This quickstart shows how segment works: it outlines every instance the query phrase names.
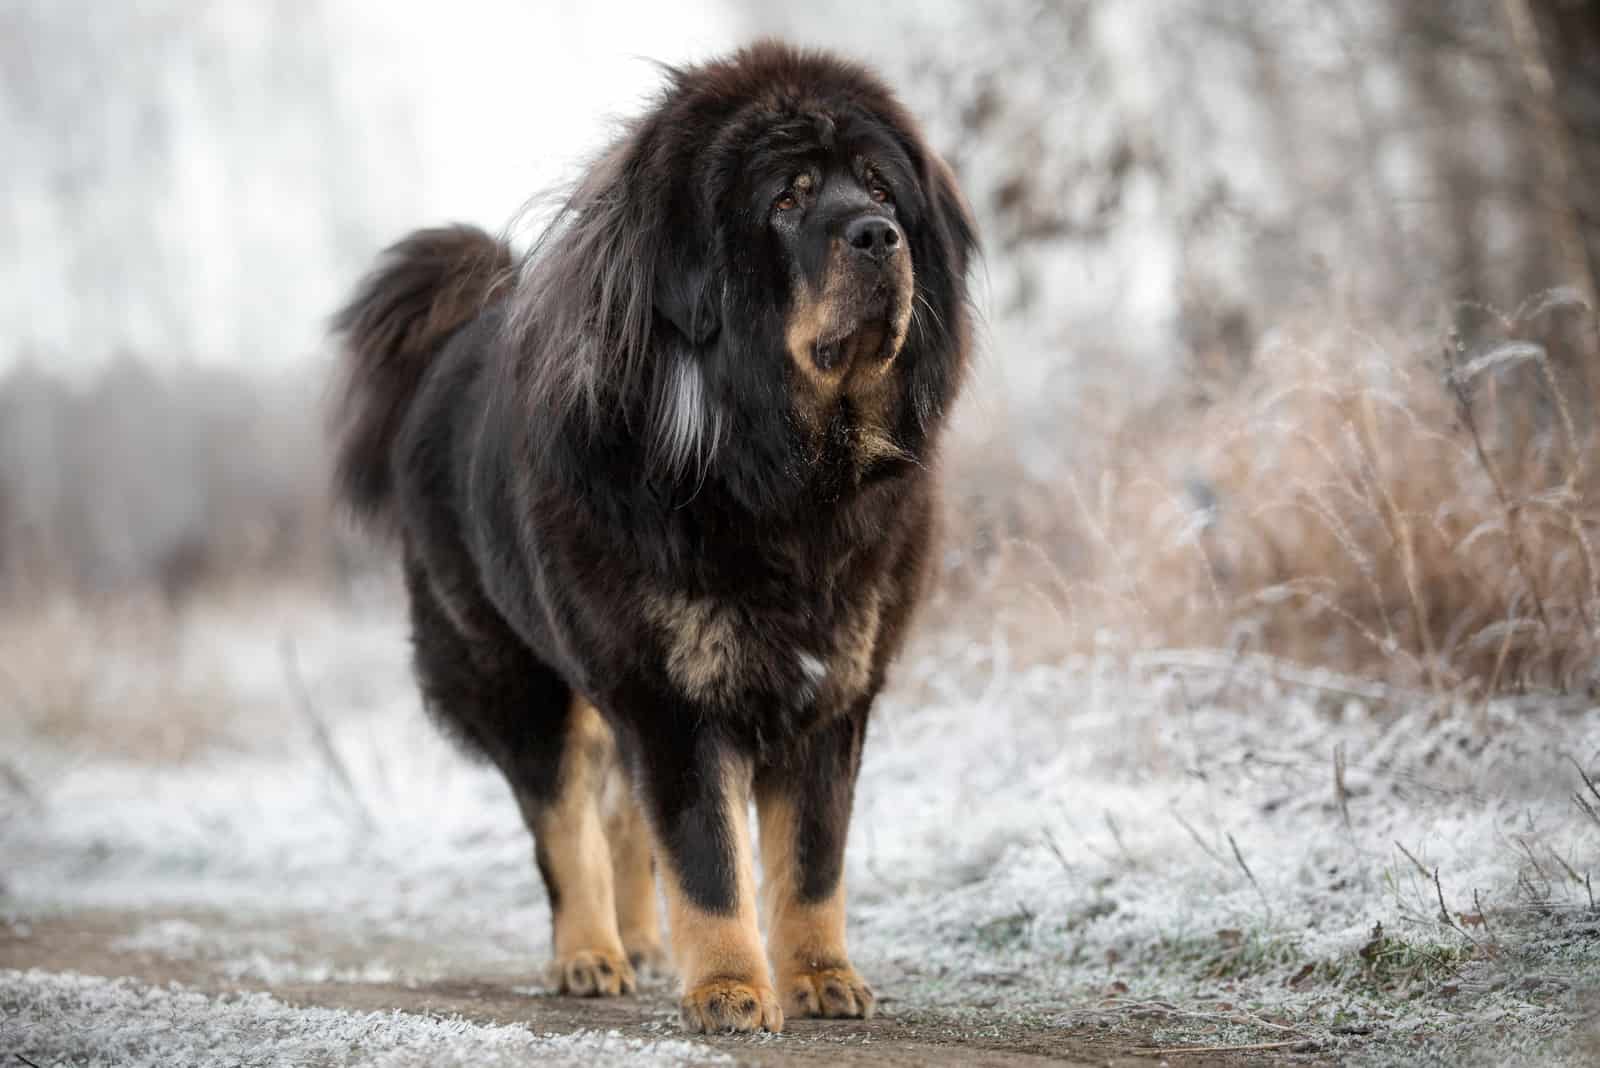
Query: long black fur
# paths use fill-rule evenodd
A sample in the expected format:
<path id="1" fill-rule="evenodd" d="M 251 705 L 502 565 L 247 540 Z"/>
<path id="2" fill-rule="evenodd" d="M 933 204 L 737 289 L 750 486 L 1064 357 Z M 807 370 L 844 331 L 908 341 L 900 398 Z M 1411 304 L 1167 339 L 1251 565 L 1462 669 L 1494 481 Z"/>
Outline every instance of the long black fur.
<path id="1" fill-rule="evenodd" d="M 570 694 L 581 693 L 600 709 L 630 756 L 636 788 L 689 896 L 709 910 L 728 909 L 734 892 L 719 769 L 731 758 L 750 768 L 758 790 L 791 791 L 799 804 L 805 895 L 820 899 L 836 885 L 867 715 L 921 592 L 934 537 L 937 439 L 967 363 L 966 269 L 976 236 L 952 176 L 884 85 L 862 66 L 765 42 L 718 62 L 671 71 L 659 102 L 594 164 L 514 278 L 506 247 L 471 228 L 423 231 L 397 244 L 336 319 L 349 370 L 337 445 L 339 491 L 363 517 L 398 531 L 404 549 L 419 678 L 431 709 L 504 770 L 519 796 L 536 801 L 553 791 Z M 809 160 L 845 172 L 871 153 L 893 193 L 891 216 L 908 243 L 915 284 L 908 330 L 873 418 L 893 448 L 862 451 L 867 410 L 849 394 L 811 405 L 787 341 L 798 262 L 770 225 L 771 183 Z M 729 667 L 710 687 L 687 687 L 674 667 L 697 620 L 709 628 L 705 665 Z M 869 658 L 858 681 L 818 686 L 798 653 L 844 664 L 853 648 Z"/>
<path id="2" fill-rule="evenodd" d="M 516 264 L 508 247 L 475 227 L 456 226 L 415 232 L 386 251 L 378 267 L 363 281 L 352 301 L 333 318 L 333 330 L 347 339 L 346 373 L 336 410 L 338 447 L 335 478 L 337 492 L 365 519 L 383 519 L 392 507 L 393 483 L 389 451 L 420 383 L 442 344 L 452 333 L 482 311 L 489 298 L 509 282 Z"/>

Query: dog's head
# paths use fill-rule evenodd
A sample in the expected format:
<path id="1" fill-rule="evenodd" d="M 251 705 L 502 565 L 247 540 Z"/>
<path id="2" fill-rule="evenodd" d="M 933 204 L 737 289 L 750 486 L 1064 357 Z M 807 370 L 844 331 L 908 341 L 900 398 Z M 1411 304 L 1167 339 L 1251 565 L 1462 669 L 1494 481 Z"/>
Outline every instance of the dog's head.
<path id="1" fill-rule="evenodd" d="M 869 381 L 883 375 L 904 344 L 914 296 L 914 271 L 905 234 L 895 217 L 894 196 L 877 163 L 857 152 L 852 161 L 828 160 L 829 167 L 796 159 L 794 177 L 771 182 L 782 190 L 772 200 L 772 230 L 791 277 L 785 346 L 796 367 L 825 395 L 851 382 Z"/>
<path id="2" fill-rule="evenodd" d="M 835 496 L 849 487 L 925 461 L 967 358 L 965 273 L 976 242 L 970 218 L 948 167 L 925 145 L 912 119 L 874 75 L 832 56 L 764 42 L 715 63 L 675 71 L 660 102 L 597 166 L 575 199 L 571 227 L 529 277 L 545 281 L 544 302 L 590 301 L 575 368 L 592 376 L 581 392 L 602 398 L 614 388 L 614 407 L 642 437 L 651 472 L 699 485 L 713 478 L 756 511 L 790 506 L 806 494 Z"/>

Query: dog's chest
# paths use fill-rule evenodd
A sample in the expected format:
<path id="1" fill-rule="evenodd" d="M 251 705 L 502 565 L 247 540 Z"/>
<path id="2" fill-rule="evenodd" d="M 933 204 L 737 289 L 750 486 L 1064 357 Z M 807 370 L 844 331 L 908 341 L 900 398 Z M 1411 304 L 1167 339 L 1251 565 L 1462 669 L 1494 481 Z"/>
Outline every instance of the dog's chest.
<path id="1" fill-rule="evenodd" d="M 791 707 L 814 709 L 821 713 L 844 708 L 868 689 L 882 622 L 884 589 L 866 582 L 846 597 L 812 598 L 799 591 L 791 603 L 773 606 L 737 596 L 693 596 L 678 592 L 655 595 L 647 599 L 647 614 L 659 635 L 662 666 L 670 683 L 693 702 L 717 706 L 738 706 L 753 701 L 777 701 Z"/>

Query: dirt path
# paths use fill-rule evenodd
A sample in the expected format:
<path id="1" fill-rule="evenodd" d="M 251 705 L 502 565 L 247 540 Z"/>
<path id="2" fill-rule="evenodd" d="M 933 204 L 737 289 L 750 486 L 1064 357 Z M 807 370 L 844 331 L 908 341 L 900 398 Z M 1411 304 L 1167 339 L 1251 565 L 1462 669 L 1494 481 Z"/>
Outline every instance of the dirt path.
<path id="1" fill-rule="evenodd" d="M 209 994 L 243 990 L 268 992 L 285 1003 L 361 1012 L 400 1012 L 461 1017 L 474 1022 L 525 1025 L 536 1033 L 562 1034 L 588 1030 L 615 1031 L 628 1038 L 655 1039 L 677 1035 L 671 984 L 665 981 L 648 982 L 638 997 L 606 1001 L 529 994 L 532 976 L 452 977 L 425 982 L 269 982 L 229 978 L 215 960 L 187 959 L 126 945 L 129 936 L 153 923 L 168 922 L 213 926 L 224 919 L 213 914 L 90 912 L 29 921 L 25 926 L 0 926 L 0 968 L 131 978 L 159 986 L 173 981 Z M 1164 1058 L 1135 1052 L 1152 1046 L 1149 1030 L 1131 1019 L 1108 1026 L 1059 1027 L 1019 1021 L 1016 1015 L 958 1015 L 888 998 L 879 1016 L 869 1021 L 792 1021 L 781 1036 L 711 1036 L 701 1041 L 746 1065 L 825 1064 L 890 1066 L 939 1065 L 1006 1066 L 1046 1063 L 1144 1068 L 1167 1061 L 1191 1068 L 1222 1068 L 1265 1063 L 1326 1064 L 1317 1055 L 1284 1049 L 1246 1053 L 1193 1054 Z M 315 931 L 285 930 L 297 940 L 310 938 L 320 953 L 340 948 L 315 941 Z"/>

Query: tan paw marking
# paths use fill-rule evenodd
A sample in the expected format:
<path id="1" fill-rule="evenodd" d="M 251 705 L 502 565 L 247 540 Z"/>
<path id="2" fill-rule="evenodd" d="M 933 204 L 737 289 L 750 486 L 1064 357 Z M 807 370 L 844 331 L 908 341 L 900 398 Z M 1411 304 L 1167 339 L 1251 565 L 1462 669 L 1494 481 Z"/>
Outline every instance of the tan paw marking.
<path id="1" fill-rule="evenodd" d="M 618 954 L 603 950 L 583 950 L 568 958 L 553 961 L 549 967 L 550 982 L 560 993 L 588 997 L 607 997 L 634 992 L 636 985 L 635 971 L 629 961 Z"/>
<path id="2" fill-rule="evenodd" d="M 770 988 L 732 979 L 717 978 L 706 981 L 686 993 L 680 1003 L 681 1021 L 686 1030 L 697 1033 L 732 1031 L 747 1032 L 763 1029 L 773 1032 L 781 1032 L 783 1025 L 783 1012 L 774 993 Z"/>
<path id="3" fill-rule="evenodd" d="M 823 967 L 791 974 L 784 983 L 784 1006 L 789 1013 L 797 1017 L 855 1018 L 871 1018 L 875 1009 L 875 994 L 853 967 L 846 965 L 841 967 Z"/>

